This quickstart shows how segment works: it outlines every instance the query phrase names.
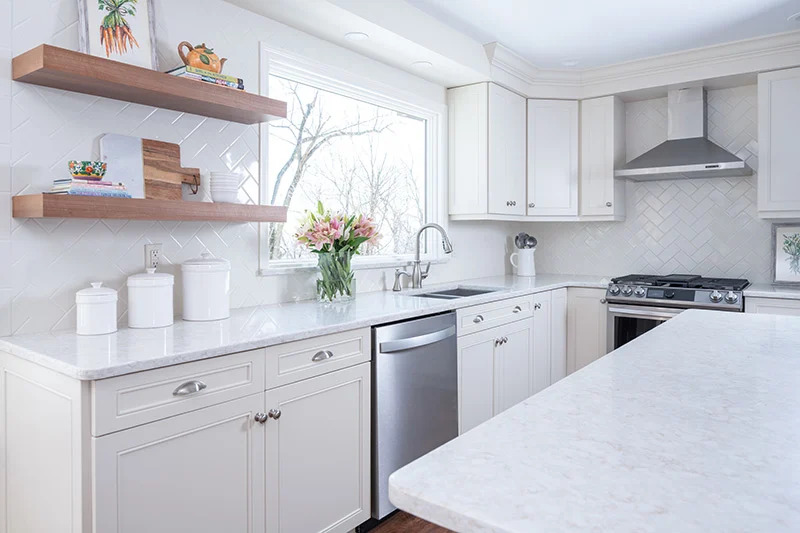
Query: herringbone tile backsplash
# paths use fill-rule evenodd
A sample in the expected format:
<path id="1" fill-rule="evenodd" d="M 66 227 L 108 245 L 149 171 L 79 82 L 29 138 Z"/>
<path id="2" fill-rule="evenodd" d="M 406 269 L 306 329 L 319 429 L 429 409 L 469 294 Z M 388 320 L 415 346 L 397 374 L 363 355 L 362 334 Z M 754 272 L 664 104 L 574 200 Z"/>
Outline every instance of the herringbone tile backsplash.
<path id="1" fill-rule="evenodd" d="M 536 223 L 529 227 L 539 240 L 536 258 L 538 272 L 619 275 L 634 273 L 656 274 L 691 273 L 711 276 L 742 277 L 761 282 L 770 280 L 771 224 L 758 218 L 756 207 L 756 175 L 748 178 L 723 178 L 627 183 L 626 222 L 600 223 Z M 746 160 L 757 171 L 757 87 L 753 86 L 708 91 L 708 131 L 710 139 Z M 626 144 L 628 161 L 666 140 L 667 106 L 666 98 L 626 103 Z"/>

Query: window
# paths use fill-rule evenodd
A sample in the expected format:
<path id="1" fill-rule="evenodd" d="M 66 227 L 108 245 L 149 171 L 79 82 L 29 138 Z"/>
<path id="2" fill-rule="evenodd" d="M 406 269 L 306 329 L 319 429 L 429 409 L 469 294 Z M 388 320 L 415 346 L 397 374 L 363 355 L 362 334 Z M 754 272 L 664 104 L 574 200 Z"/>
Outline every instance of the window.
<path id="1" fill-rule="evenodd" d="M 359 261 L 364 265 L 406 262 L 414 252 L 416 232 L 427 221 L 440 222 L 441 209 L 437 206 L 439 174 L 432 153 L 439 144 L 432 137 L 438 135 L 438 114 L 385 96 L 369 89 L 278 66 L 270 62 L 268 78 L 268 96 L 288 102 L 287 118 L 269 123 L 266 133 L 268 148 L 266 186 L 262 191 L 262 203 L 288 206 L 288 218 L 286 224 L 268 224 L 261 257 L 273 268 L 308 266 L 316 262 L 314 255 L 296 242 L 294 235 L 306 210 L 315 210 L 319 200 L 330 210 L 373 217 L 382 237 L 376 245 L 362 246 Z M 422 250 L 432 249 L 426 236 Z"/>

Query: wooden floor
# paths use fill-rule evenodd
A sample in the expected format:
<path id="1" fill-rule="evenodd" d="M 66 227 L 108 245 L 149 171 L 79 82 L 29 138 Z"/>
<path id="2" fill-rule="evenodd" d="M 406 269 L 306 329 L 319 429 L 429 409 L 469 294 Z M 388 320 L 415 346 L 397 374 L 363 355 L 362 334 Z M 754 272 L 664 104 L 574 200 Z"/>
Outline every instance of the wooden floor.
<path id="1" fill-rule="evenodd" d="M 399 511 L 389 519 L 370 531 L 370 533 L 451 533 L 450 530 L 440 527 L 409 514 Z"/>

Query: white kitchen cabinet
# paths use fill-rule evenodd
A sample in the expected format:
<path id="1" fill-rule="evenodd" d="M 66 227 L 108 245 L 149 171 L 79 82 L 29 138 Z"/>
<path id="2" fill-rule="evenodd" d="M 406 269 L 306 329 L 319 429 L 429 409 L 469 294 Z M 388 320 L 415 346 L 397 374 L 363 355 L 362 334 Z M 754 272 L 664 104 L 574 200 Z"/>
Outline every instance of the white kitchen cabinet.
<path id="1" fill-rule="evenodd" d="M 171 533 L 177 531 L 235 531 L 259 533 L 264 531 L 264 427 L 253 419 L 264 407 L 264 394 L 260 393 L 93 439 L 93 472 L 101 474 L 95 476 L 95 531 L 129 533 Z"/>
<path id="2" fill-rule="evenodd" d="M 532 370 L 533 324 L 532 319 L 523 319 L 486 330 L 459 337 L 458 346 L 459 434 L 469 430 L 530 396 Z"/>
<path id="3" fill-rule="evenodd" d="M 758 205 L 759 215 L 763 218 L 800 218 L 800 167 L 796 161 L 798 142 L 800 135 L 800 67 L 791 69 L 758 74 L 758 143 L 759 147 L 758 170 Z"/>
<path id="4" fill-rule="evenodd" d="M 615 168 L 625 163 L 625 119 L 623 102 L 615 95 L 581 101 L 581 153 L 580 158 L 581 164 L 579 184 L 580 188 L 580 214 L 582 220 L 625 220 L 625 181 L 614 177 Z"/>
<path id="5" fill-rule="evenodd" d="M 370 363 L 366 363 L 266 391 L 266 410 L 274 414 L 266 423 L 266 529 L 267 533 L 320 532 L 343 532 L 351 530 L 370 517 Z"/>
<path id="6" fill-rule="evenodd" d="M 476 217 L 485 218 L 491 215 L 525 215 L 526 161 L 525 149 L 526 127 L 526 98 L 493 83 L 479 83 L 448 90 L 449 134 L 449 176 L 450 214 L 464 218 Z"/>
<path id="7" fill-rule="evenodd" d="M 557 100 L 541 100 L 529 99 L 528 103 L 527 138 L 527 214 L 532 217 L 545 216 L 551 219 L 555 216 L 569 216 L 574 217 L 578 215 L 578 187 L 579 121 L 577 101 Z"/>
<path id="8" fill-rule="evenodd" d="M 535 394 L 566 376 L 567 370 L 567 289 L 559 289 L 552 291 L 542 292 L 534 295 L 533 365 L 531 393 Z"/>
<path id="9" fill-rule="evenodd" d="M 754 297 L 747 296 L 745 299 L 745 312 L 757 314 L 770 314 L 790 316 L 800 316 L 800 300 L 776 298 Z"/>
<path id="10" fill-rule="evenodd" d="M 571 373 L 594 361 L 607 353 L 607 308 L 605 300 L 606 289 L 592 288 L 569 288 L 567 293 L 568 299 L 567 350 L 567 374 Z"/>

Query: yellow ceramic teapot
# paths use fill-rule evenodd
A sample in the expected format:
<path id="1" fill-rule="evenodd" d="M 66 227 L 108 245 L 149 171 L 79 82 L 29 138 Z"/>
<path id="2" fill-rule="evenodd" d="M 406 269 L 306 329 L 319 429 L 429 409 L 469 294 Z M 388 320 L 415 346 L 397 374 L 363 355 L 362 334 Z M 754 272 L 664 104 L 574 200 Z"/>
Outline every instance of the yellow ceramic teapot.
<path id="1" fill-rule="evenodd" d="M 188 41 L 183 41 L 178 46 L 178 52 L 185 65 L 214 72 L 221 73 L 223 66 L 227 59 L 226 58 L 220 59 L 214 52 L 212 48 L 207 47 L 205 43 L 197 46 L 192 46 Z M 188 53 L 184 54 L 183 47 L 188 48 Z"/>

